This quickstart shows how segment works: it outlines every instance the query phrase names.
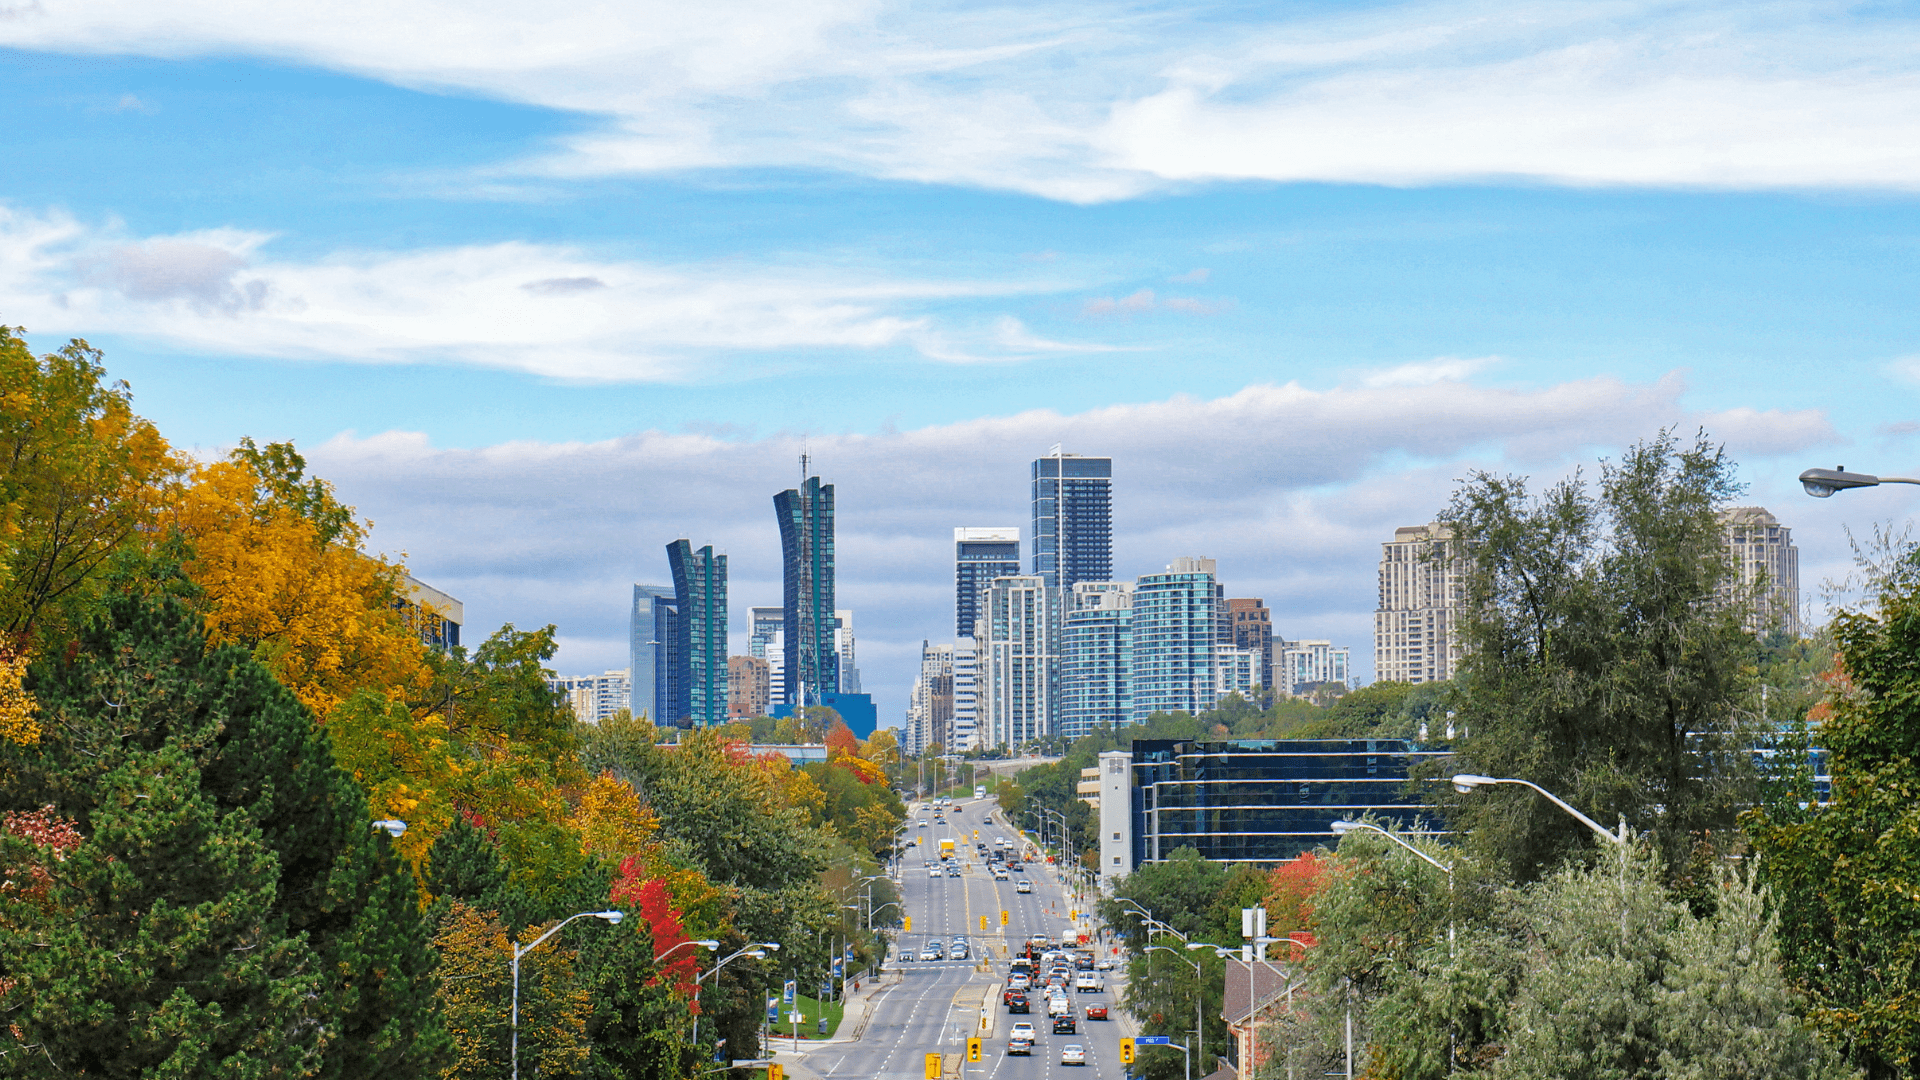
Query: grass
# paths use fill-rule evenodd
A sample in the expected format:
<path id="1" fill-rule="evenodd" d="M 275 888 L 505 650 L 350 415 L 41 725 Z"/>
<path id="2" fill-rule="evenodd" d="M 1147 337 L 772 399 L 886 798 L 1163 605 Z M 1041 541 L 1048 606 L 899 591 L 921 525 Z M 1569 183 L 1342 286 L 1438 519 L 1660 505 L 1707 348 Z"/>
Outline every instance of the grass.
<path id="1" fill-rule="evenodd" d="M 839 1002 L 833 1001 L 821 1002 L 814 998 L 798 994 L 795 1008 L 803 1014 L 804 1018 L 799 1025 L 799 1033 L 803 1036 L 817 1040 L 822 1037 L 817 1032 L 819 1019 L 824 1015 L 827 1021 L 827 1038 L 836 1032 L 844 1013 L 844 1006 Z M 779 1022 L 774 1029 L 774 1035 L 782 1037 L 788 1036 L 794 1029 L 794 1025 L 788 1020 L 788 1010 L 782 1005 Z"/>

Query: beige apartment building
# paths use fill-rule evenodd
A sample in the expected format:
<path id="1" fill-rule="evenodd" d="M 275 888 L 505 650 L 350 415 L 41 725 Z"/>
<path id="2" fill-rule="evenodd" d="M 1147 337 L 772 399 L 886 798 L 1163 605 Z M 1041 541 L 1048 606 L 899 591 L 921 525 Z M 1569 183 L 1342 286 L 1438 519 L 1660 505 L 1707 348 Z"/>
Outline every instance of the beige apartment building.
<path id="1" fill-rule="evenodd" d="M 1452 553 L 1451 532 L 1436 523 L 1395 529 L 1394 539 L 1383 544 L 1378 581 L 1379 595 L 1374 624 L 1374 678 L 1378 681 L 1430 682 L 1451 679 L 1462 657 L 1454 630 L 1455 615 L 1465 589 Z"/>
<path id="2" fill-rule="evenodd" d="M 1798 552 L 1791 538 L 1791 529 L 1783 525 L 1766 509 L 1759 507 L 1735 507 L 1721 512 L 1725 543 L 1733 567 L 1735 588 L 1752 592 L 1755 607 L 1745 622 L 1748 630 L 1760 636 L 1777 629 L 1797 638 L 1800 634 Z"/>

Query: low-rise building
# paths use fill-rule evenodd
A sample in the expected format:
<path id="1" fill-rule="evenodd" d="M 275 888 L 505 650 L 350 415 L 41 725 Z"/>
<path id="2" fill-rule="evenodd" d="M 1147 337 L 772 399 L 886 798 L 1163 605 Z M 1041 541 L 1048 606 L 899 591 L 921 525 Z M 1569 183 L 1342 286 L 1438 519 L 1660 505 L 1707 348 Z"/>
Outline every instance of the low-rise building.
<path id="1" fill-rule="evenodd" d="M 1129 750 L 1102 753 L 1099 767 L 1101 840 L 1100 873 L 1104 884 L 1146 863 L 1163 861 L 1182 846 L 1196 849 L 1203 858 L 1220 862 L 1278 864 L 1332 839 L 1331 822 L 1368 814 L 1410 828 L 1437 829 L 1438 819 L 1431 798 L 1408 785 L 1417 764 L 1447 755 L 1398 740 L 1263 740 L 1197 741 L 1135 740 Z"/>

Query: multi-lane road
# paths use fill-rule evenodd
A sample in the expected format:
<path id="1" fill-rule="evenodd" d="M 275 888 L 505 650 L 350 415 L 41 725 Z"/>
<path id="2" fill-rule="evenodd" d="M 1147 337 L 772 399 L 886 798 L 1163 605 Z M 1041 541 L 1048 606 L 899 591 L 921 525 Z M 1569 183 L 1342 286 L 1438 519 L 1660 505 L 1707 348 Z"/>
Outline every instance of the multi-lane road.
<path id="1" fill-rule="evenodd" d="M 1079 1021 L 1078 1033 L 1053 1035 L 1043 1002 L 1036 999 L 1031 1015 L 1010 1015 L 1000 1001 L 1011 958 L 1033 934 L 1044 933 L 1056 942 L 1073 927 L 1072 902 L 1052 866 L 1031 862 L 1007 881 L 995 881 L 974 849 L 975 834 L 990 846 L 998 836 L 1020 842 L 989 799 L 959 801 L 944 823 L 909 830 L 919 845 L 908 850 L 900 871 L 903 906 L 912 930 L 901 935 L 896 950 L 917 955 L 930 937 L 946 943 L 963 936 L 973 948 L 970 960 L 889 962 L 901 978 L 873 998 L 868 1019 L 859 1040 L 826 1044 L 806 1054 L 806 1069 L 824 1077 L 923 1080 L 926 1054 L 960 1055 L 958 1080 L 1120 1080 L 1124 1070 L 1119 1060 L 1119 972 L 1105 972 L 1106 992 L 1069 994 Z M 953 837 L 962 875 L 930 877 L 922 862 L 938 863 L 939 839 Z M 1017 1021 L 1031 1022 L 1036 1033 L 1032 1056 L 1008 1056 L 1008 1029 Z M 1085 1066 L 1062 1065 L 1061 1050 L 1074 1043 L 1086 1050 Z M 983 1036 L 983 1060 L 974 1063 L 963 1060 L 967 1037 Z M 1112 1021 L 1085 1021 L 1086 1004 L 1107 1004 Z M 1030 895 L 1015 891 L 1020 877 L 1032 882 Z M 916 805 L 912 820 L 934 816 Z M 982 1036 L 982 1008 L 989 1017 Z"/>

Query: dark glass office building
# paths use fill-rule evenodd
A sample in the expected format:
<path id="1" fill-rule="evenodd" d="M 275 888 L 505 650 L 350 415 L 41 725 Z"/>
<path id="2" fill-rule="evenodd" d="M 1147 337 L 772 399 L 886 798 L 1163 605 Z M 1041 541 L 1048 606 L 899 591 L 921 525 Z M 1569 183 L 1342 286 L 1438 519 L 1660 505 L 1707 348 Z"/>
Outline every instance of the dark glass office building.
<path id="1" fill-rule="evenodd" d="M 1112 580 L 1111 458 L 1082 456 L 1064 452 L 1057 446 L 1032 463 L 1032 574 L 1041 577 L 1047 586 L 1068 591 L 1077 582 Z"/>
<path id="2" fill-rule="evenodd" d="M 783 546 L 784 618 L 784 683 L 781 702 L 790 705 L 818 705 L 840 689 L 836 647 L 834 513 L 834 486 L 816 476 L 807 478 L 800 488 L 783 491 L 774 497 Z"/>
<path id="3" fill-rule="evenodd" d="M 994 578 L 1021 574 L 1018 527 L 998 528 L 963 528 L 954 529 L 956 580 L 956 637 L 972 637 L 975 633 L 975 624 L 981 613 L 980 594 Z"/>
<path id="4" fill-rule="evenodd" d="M 1416 749 L 1415 744 L 1394 740 L 1254 740 L 1213 742 L 1140 740 L 1131 744 L 1131 864 L 1160 861 L 1182 846 L 1195 847 L 1205 859 L 1226 862 L 1278 863 L 1332 841 L 1331 822 L 1370 814 L 1410 829 L 1440 830 L 1432 782 L 1412 781 L 1411 772 L 1419 763 L 1447 756 L 1447 752 Z"/>
<path id="5" fill-rule="evenodd" d="M 672 689 L 674 707 L 669 719 L 678 726 L 707 726 L 728 721 L 727 556 L 715 554 L 710 545 L 695 551 L 684 538 L 666 546 L 674 586 L 677 617 L 673 622 L 675 679 Z"/>

